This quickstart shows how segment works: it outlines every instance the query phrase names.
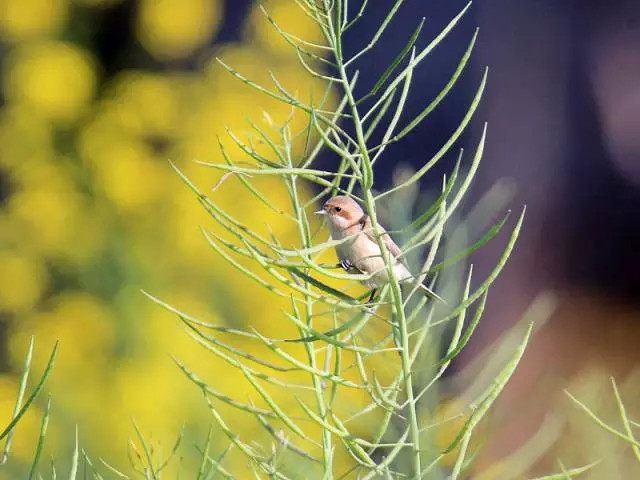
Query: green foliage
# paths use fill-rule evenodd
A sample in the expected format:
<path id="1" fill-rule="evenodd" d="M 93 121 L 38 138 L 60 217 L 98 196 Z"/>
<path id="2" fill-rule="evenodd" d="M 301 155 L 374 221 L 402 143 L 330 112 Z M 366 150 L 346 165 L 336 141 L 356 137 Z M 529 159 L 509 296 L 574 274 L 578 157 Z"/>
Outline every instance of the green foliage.
<path id="1" fill-rule="evenodd" d="M 28 398 L 23 402 L 30 372 L 35 340 L 32 335 L 29 343 L 19 387 L 17 394 L 13 415 L 8 424 L 0 434 L 0 440 L 5 439 L 5 444 L 0 462 L 0 466 L 6 464 L 9 458 L 13 436 L 18 423 L 38 397 L 42 390 L 53 368 L 56 358 L 58 350 L 58 343 L 55 344 L 52 351 L 43 373 Z M 39 437 L 32 464 L 29 471 L 28 478 L 30 479 L 34 477 L 41 453 L 43 444 L 47 429 L 51 402 L 51 396 L 49 395 L 47 400 L 46 407 L 43 417 Z"/>
<path id="2" fill-rule="evenodd" d="M 487 80 L 486 69 L 465 117 L 439 151 L 411 176 L 385 191 L 376 191 L 375 162 L 384 160 L 385 147 L 402 139 L 430 115 L 455 85 L 472 53 L 478 35 L 476 31 L 449 82 L 418 116 L 402 126 L 403 113 L 414 72 L 468 11 L 469 4 L 424 48 L 418 47 L 424 20 L 418 22 L 410 38 L 370 91 L 358 99 L 355 88 L 359 73 L 351 68 L 356 59 L 371 53 L 404 0 L 397 0 L 368 44 L 350 58 L 343 57 L 342 35 L 366 13 L 367 2 L 352 16 L 349 0 L 295 0 L 298 7 L 317 24 L 325 43 L 310 43 L 283 30 L 263 7 L 264 16 L 295 52 L 308 74 L 327 83 L 317 103 L 304 103 L 272 74 L 273 87 L 259 84 L 220 60 L 220 65 L 247 86 L 291 107 L 289 119 L 277 125 L 265 111 L 267 129 L 249 120 L 252 131 L 246 140 L 229 129 L 229 137 L 244 157 L 239 161 L 219 142 L 223 163 L 199 162 L 223 173 L 208 196 L 175 165 L 171 165 L 212 219 L 226 234 L 226 238 L 202 227 L 203 240 L 219 256 L 258 286 L 289 302 L 280 319 L 298 334 L 293 338 L 273 338 L 250 325 L 248 329 L 210 324 L 147 293 L 148 298 L 177 316 L 184 331 L 199 346 L 243 376 L 252 395 L 228 395 L 196 373 L 197 368 L 173 357 L 178 369 L 202 393 L 213 423 L 199 452 L 196 479 L 244 478 L 233 465 L 225 465 L 231 453 L 240 455 L 256 478 L 442 478 L 459 479 L 471 465 L 476 453 L 469 454 L 472 436 L 519 365 L 534 325 L 529 323 L 510 359 L 481 394 L 450 419 L 435 422 L 439 381 L 454 358 L 459 355 L 482 319 L 489 290 L 514 250 L 526 209 L 518 216 L 495 268 L 474 289 L 471 266 L 461 296 L 444 294 L 438 278 L 490 241 L 508 224 L 509 212 L 474 243 L 446 259 L 441 256 L 444 234 L 461 205 L 482 159 L 487 126 L 468 166 L 460 151 L 454 170 L 442 181 L 442 191 L 429 208 L 403 229 L 403 254 L 425 253 L 425 261 L 414 269 L 421 282 L 431 275 L 431 287 L 445 296 L 447 304 L 403 290 L 394 275 L 390 255 L 382 239 L 378 213 L 386 198 L 410 190 L 447 155 L 471 120 L 482 97 Z M 367 275 L 336 272 L 337 266 L 322 259 L 341 241 L 317 241 L 318 229 L 308 210 L 318 199 L 338 193 L 350 194 L 365 204 L 391 279 L 375 304 L 365 304 L 347 288 L 350 281 L 368 279 Z M 217 204 L 212 198 L 220 185 L 232 178 L 239 180 L 254 200 L 291 219 L 297 231 L 298 245 L 286 246 L 276 235 L 266 236 Z M 134 477 L 161 479 L 164 469 L 183 446 L 183 431 L 164 457 L 133 420 L 136 439 L 126 446 Z M 13 417 L 0 436 L 7 439 L 1 463 L 7 462 L 14 428 L 42 389 L 56 359 L 57 343 L 41 378 L 23 404 L 34 346 L 31 339 Z M 80 466 L 94 478 L 102 478 L 101 470 L 116 478 L 133 478 L 100 458 L 96 464 L 79 445 L 77 428 L 69 478 L 76 479 Z M 569 393 L 570 398 L 604 429 L 627 442 L 640 462 L 640 448 L 614 382 L 613 387 L 625 431 L 610 427 Z M 237 409 L 265 429 L 267 440 L 242 438 L 225 413 Z M 266 176 L 277 178 L 288 192 L 289 206 L 283 207 L 256 186 L 256 179 Z M 38 475 L 52 402 L 48 398 L 28 479 Z M 467 417 L 449 444 L 442 446 L 433 440 L 434 432 L 454 419 Z M 320 170 L 313 165 L 322 150 L 338 156 L 336 170 Z M 436 356 L 444 326 L 451 326 L 453 333 L 441 359 Z M 595 466 L 591 464 L 542 478 L 573 478 Z M 303 115 L 307 127 L 297 132 L 292 128 L 292 118 Z M 253 341 L 259 348 L 250 352 L 238 346 L 236 339 Z M 308 182 L 322 187 L 316 198 L 307 198 Z M 375 130 L 384 131 L 380 145 L 368 143 Z M 219 455 L 212 454 L 214 442 L 227 444 Z M 337 95 L 341 99 L 334 105 L 330 100 Z M 347 134 L 347 123 L 356 134 Z M 452 464 L 444 461 L 452 453 Z"/>
<path id="3" fill-rule="evenodd" d="M 250 122 L 253 131 L 246 142 L 229 130 L 229 136 L 246 158 L 241 162 L 231 158 L 221 146 L 225 163 L 201 163 L 224 173 L 218 185 L 234 175 L 257 200 L 279 211 L 267 194 L 261 193 L 252 182 L 255 177 L 270 176 L 279 178 L 286 187 L 290 201 L 289 211 L 298 226 L 299 248 L 285 248 L 276 237 L 266 238 L 220 207 L 179 170 L 173 166 L 212 217 L 228 234 L 228 240 L 203 229 L 203 235 L 212 248 L 239 271 L 276 295 L 291 297 L 291 307 L 282 317 L 299 331 L 300 339 L 270 338 L 257 331 L 233 333 L 251 337 L 275 354 L 285 367 L 275 367 L 201 332 L 204 323 L 151 296 L 159 304 L 179 315 L 187 333 L 212 353 L 241 371 L 263 403 L 264 409 L 218 393 L 180 361 L 175 360 L 187 377 L 202 390 L 217 426 L 246 457 L 257 476 L 295 478 L 308 469 L 327 479 L 337 475 L 335 459 L 338 447 L 350 455 L 353 470 L 361 479 L 376 476 L 422 478 L 443 467 L 438 463 L 449 451 L 459 451 L 451 475 L 455 479 L 465 465 L 466 453 L 472 433 L 517 367 L 531 332 L 531 324 L 513 358 L 470 409 L 468 419 L 451 445 L 439 452 L 425 436 L 424 413 L 434 405 L 419 400 L 432 389 L 453 358 L 459 353 L 480 321 L 489 290 L 513 250 L 524 216 L 524 209 L 493 272 L 471 293 L 471 270 L 463 297 L 450 307 L 414 295 L 417 289 L 403 294 L 380 234 L 377 206 L 385 197 L 412 187 L 448 153 L 471 120 L 483 94 L 488 74 L 485 70 L 476 95 L 459 126 L 434 157 L 409 178 L 386 191 L 375 193 L 375 162 L 381 160 L 388 144 L 401 140 L 431 114 L 455 84 L 470 57 L 476 41 L 476 31 L 455 72 L 440 94 L 413 120 L 401 127 L 402 114 L 415 70 L 469 9 L 469 4 L 424 48 L 417 47 L 422 22 L 370 92 L 358 99 L 355 90 L 358 73 L 351 68 L 354 60 L 372 51 L 403 2 L 397 1 L 369 43 L 350 58 L 343 58 L 342 35 L 366 10 L 366 5 L 351 19 L 348 0 L 315 2 L 302 0 L 296 2 L 323 32 L 325 44 L 312 44 L 283 31 L 263 8 L 265 16 L 296 53 L 310 75 L 327 81 L 327 89 L 317 104 L 303 102 L 271 73 L 274 88 L 259 84 L 219 59 L 220 64 L 232 75 L 249 87 L 291 106 L 291 116 L 282 124 L 274 125 L 267 113 L 269 132 Z M 340 280 L 367 279 L 367 275 L 336 273 L 333 265 L 320 263 L 319 256 L 341 242 L 328 241 L 318 244 L 303 195 L 303 182 L 311 182 L 324 187 L 314 200 L 337 193 L 356 194 L 366 208 L 392 280 L 375 305 L 364 304 L 333 283 Z M 486 133 L 486 127 L 464 179 L 457 181 L 460 159 L 436 203 L 404 232 L 410 235 L 404 252 L 429 246 L 426 262 L 418 269 L 420 281 L 458 262 L 493 238 L 506 223 L 506 217 L 474 244 L 453 257 L 434 264 L 447 222 L 459 207 L 481 161 Z M 274 419 L 281 427 L 269 455 L 267 445 L 254 445 L 236 435 L 219 408 L 225 404 L 253 416 L 271 432 Z M 455 334 L 443 359 L 434 361 L 424 352 L 440 334 L 436 326 L 456 319 Z M 345 387 L 366 393 L 367 407 L 346 417 L 335 401 Z M 371 368 L 381 356 L 394 351 L 399 355 L 397 367 L 385 382 Z M 373 413 L 383 416 L 377 431 L 358 434 L 350 425 L 354 418 Z M 377 319 L 389 325 L 390 333 L 369 346 L 362 334 Z M 335 171 L 318 170 L 312 165 L 324 147 L 340 158 Z M 267 384 L 278 389 L 288 388 L 301 410 L 283 406 L 283 396 L 271 394 Z M 297 468 L 278 465 L 277 457 L 283 449 L 298 455 Z M 422 385 L 415 369 L 426 362 L 433 363 L 434 377 Z M 284 383 L 286 374 L 293 371 L 308 373 L 309 385 Z M 289 122 L 296 114 L 307 117 L 307 128 L 294 132 Z M 323 332 L 317 326 L 323 316 L 333 317 L 334 327 Z M 376 128 L 384 131 L 381 144 L 371 146 L 368 142 Z M 303 345 L 307 358 L 301 359 L 288 347 L 292 342 Z M 479 301 L 472 321 L 463 333 L 465 313 Z M 327 102 L 329 90 L 342 98 L 334 110 Z M 345 368 L 341 360 L 347 353 L 354 357 L 352 366 Z M 268 145 L 268 153 L 254 149 L 256 142 Z M 309 388 L 313 391 L 310 402 L 300 396 Z M 384 126 L 381 118 L 392 110 L 391 120 Z M 386 452 L 380 461 L 373 453 L 381 448 Z M 352 367 L 358 371 L 358 381 L 349 376 Z M 253 367 L 251 363 L 268 367 L 269 373 Z M 349 123 L 356 136 L 349 135 L 344 127 Z M 362 109 L 363 102 L 370 99 L 371 107 Z M 325 66 L 329 73 L 321 73 L 316 67 Z M 304 428 L 310 421 L 316 428 Z M 292 411 L 306 422 L 295 419 Z"/>

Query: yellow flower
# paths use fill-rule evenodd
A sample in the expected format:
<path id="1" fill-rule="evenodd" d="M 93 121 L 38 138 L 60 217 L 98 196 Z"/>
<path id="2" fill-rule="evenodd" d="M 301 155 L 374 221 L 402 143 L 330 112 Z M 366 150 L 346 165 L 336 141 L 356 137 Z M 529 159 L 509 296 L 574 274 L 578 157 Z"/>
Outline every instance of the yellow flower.
<path id="1" fill-rule="evenodd" d="M 0 311 L 19 312 L 31 308 L 39 299 L 46 287 L 47 281 L 47 274 L 41 260 L 27 255 L 21 252 L 0 251 Z"/>
<path id="2" fill-rule="evenodd" d="M 53 152 L 53 134 L 51 126 L 32 110 L 14 104 L 0 110 L 0 166 L 7 168 L 12 177 L 35 168 L 44 161 L 49 161 Z"/>
<path id="3" fill-rule="evenodd" d="M 141 0 L 138 11 L 137 26 L 138 37 L 146 49 L 153 55 L 162 59 L 182 58 L 190 54 L 196 49 L 205 45 L 212 36 L 222 16 L 221 6 L 217 0 Z"/>
<path id="4" fill-rule="evenodd" d="M 111 312 L 99 299 L 86 293 L 70 291 L 59 294 L 49 301 L 49 308 L 22 320 L 10 340 L 10 348 L 15 364 L 21 364 L 24 353 L 24 346 L 28 344 L 28 338 L 33 334 L 36 340 L 33 364 L 35 369 L 41 371 L 44 367 L 56 340 L 60 341 L 60 349 L 55 369 L 61 373 L 51 377 L 51 383 L 60 387 L 82 387 L 74 380 L 81 377 L 88 381 L 87 372 L 108 372 L 111 353 L 115 337 L 115 323 Z M 61 398 L 58 402 L 74 400 L 71 398 L 65 400 Z"/>
<path id="5" fill-rule="evenodd" d="M 13 176 L 17 189 L 9 198 L 5 208 L 6 216 L 3 220 L 12 234 L 10 238 L 24 249 L 31 249 L 49 257 L 83 262 L 101 245 L 102 233 L 107 226 L 100 210 L 88 211 L 86 198 L 80 194 L 65 171 L 48 158 L 35 168 L 23 168 Z M 65 159 L 58 159 L 60 165 Z"/>
<path id="6" fill-rule="evenodd" d="M 195 342 L 176 325 L 176 317 L 144 298 L 138 291 L 143 288 L 208 322 L 254 328 L 273 338 L 295 338 L 301 333 L 282 317 L 281 308 L 288 308 L 290 299 L 276 296 L 233 268 L 212 250 L 198 230 L 199 225 L 230 238 L 209 216 L 164 160 L 172 158 L 215 203 L 268 239 L 270 227 L 285 245 L 298 245 L 296 224 L 285 214 L 275 212 L 255 198 L 233 175 L 215 193 L 210 191 L 222 172 L 194 164 L 192 160 L 222 161 L 215 133 L 225 136 L 225 124 L 246 140 L 247 116 L 270 132 L 291 115 L 291 108 L 261 94 L 233 78 L 212 60 L 203 72 L 168 72 L 126 71 L 110 79 L 99 100 L 94 102 L 96 76 L 90 55 L 70 43 L 37 41 L 16 45 L 2 66 L 7 101 L 0 113 L 0 169 L 10 178 L 11 194 L 0 215 L 0 289 L 0 305 L 15 301 L 9 348 L 15 371 L 22 362 L 30 334 L 36 335 L 33 377 L 39 377 L 55 340 L 60 339 L 59 358 L 46 387 L 53 392 L 54 405 L 46 449 L 69 448 L 77 421 L 82 444 L 129 472 L 125 451 L 127 437 L 136 436 L 128 419 L 133 415 L 154 445 L 173 443 L 183 420 L 199 431 L 187 435 L 201 440 L 211 419 L 200 391 L 173 364 L 166 353 L 173 353 L 217 389 L 241 401 L 266 405 L 240 372 Z M 163 60 L 179 59 L 210 43 L 221 17 L 222 0 L 140 0 L 137 11 L 137 37 L 152 55 Z M 292 56 L 283 57 L 285 46 L 269 37 L 267 21 L 256 35 L 258 45 L 226 47 L 219 53 L 232 66 L 277 92 L 267 72 L 272 66 L 285 88 L 307 103 L 314 84 Z M 217 403 L 218 408 L 244 441 L 272 439 L 243 413 Z M 268 7 L 282 24 L 308 39 L 309 21 L 288 2 L 268 2 Z M 206 331 L 234 347 L 282 366 L 282 359 L 257 341 Z M 285 187 L 278 179 L 255 176 L 250 181 L 281 209 L 292 211 Z M 265 386 L 294 418 L 303 415 L 290 391 Z M 35 409 L 25 442 L 26 462 L 32 457 L 42 411 Z M 0 398 L 11 399 L 0 411 L 8 419 L 16 383 L 4 385 L 0 376 Z M 340 399 L 346 404 L 365 405 L 362 392 L 345 392 Z M 290 124 L 295 133 L 306 126 L 307 116 L 298 112 Z M 243 472 L 244 459 L 237 461 L 232 450 L 224 466 Z M 236 161 L 248 161 L 227 137 L 223 141 Z M 291 343 L 286 350 L 306 362 L 304 345 Z M 286 374 L 292 383 L 308 382 L 308 375 L 303 371 Z M 168 140 L 168 150 L 158 154 L 148 140 Z M 57 135 L 58 125 L 73 122 L 72 137 Z M 343 451 L 336 451 L 341 471 L 348 469 L 349 456 Z M 255 142 L 255 149 L 263 155 L 274 155 L 265 141 Z M 104 5 L 121 0 L 72 0 L 87 5 Z M 250 261 L 239 259 L 262 277 L 269 277 Z M 316 326 L 325 330 L 333 326 L 331 319 L 320 319 Z M 218 437 L 212 450 L 227 444 L 226 437 Z M 60 150 L 77 153 L 77 158 L 66 158 Z M 44 269 L 45 263 L 52 266 L 50 282 Z M 266 367 L 250 362 L 252 368 L 267 372 Z M 311 436 L 319 437 L 318 427 L 311 427 Z M 322 97 L 322 91 L 314 90 L 314 101 Z M 296 145 L 294 162 L 302 150 Z M 310 406 L 315 399 L 302 395 Z M 345 354 L 345 365 L 354 359 Z"/>
<path id="7" fill-rule="evenodd" d="M 9 201 L 8 210 L 11 217 L 16 222 L 23 233 L 28 234 L 25 238 L 29 243 L 33 242 L 36 246 L 49 254 L 54 253 L 65 243 L 71 240 L 75 223 L 74 218 L 77 211 L 77 203 L 69 191 L 56 191 L 52 189 L 42 189 L 38 190 L 24 190 L 12 196 Z"/>
<path id="8" fill-rule="evenodd" d="M 12 41 L 21 40 L 25 38 L 53 33 L 61 28 L 66 22 L 68 14 L 68 0 L 3 0 L 0 4 L 0 37 L 4 37 Z"/>
<path id="9" fill-rule="evenodd" d="M 83 5 L 93 7 L 106 7 L 115 5 L 122 2 L 124 0 L 73 0 L 73 2 Z"/>
<path id="10" fill-rule="evenodd" d="M 7 99 L 11 102 L 20 102 L 32 108 L 43 116 L 53 121 L 65 123 L 73 121 L 81 115 L 94 94 L 96 79 L 92 56 L 77 46 L 68 43 L 51 41 L 20 46 L 10 53 L 5 65 L 6 69 L 4 83 Z"/>
<path id="11" fill-rule="evenodd" d="M 115 206 L 126 211 L 134 212 L 149 207 L 162 193 L 165 178 L 168 173 L 168 165 L 163 162 L 158 161 L 148 147 L 143 142 L 120 140 L 105 144 L 103 151 L 97 153 L 100 159 L 93 166 L 96 177 L 97 186 Z"/>
<path id="12" fill-rule="evenodd" d="M 138 71 L 132 71 L 121 74 L 115 79 L 108 107 L 112 108 L 122 128 L 131 133 L 145 135 L 159 135 L 170 136 L 174 134 L 176 124 L 181 121 L 179 114 L 179 99 L 170 79 L 165 76 L 156 75 Z"/>

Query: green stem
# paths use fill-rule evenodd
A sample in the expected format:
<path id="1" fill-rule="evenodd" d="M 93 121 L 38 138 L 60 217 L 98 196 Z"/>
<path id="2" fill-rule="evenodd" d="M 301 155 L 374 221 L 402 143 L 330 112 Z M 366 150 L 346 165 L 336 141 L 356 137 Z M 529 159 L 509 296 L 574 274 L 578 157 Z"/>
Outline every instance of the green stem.
<path id="1" fill-rule="evenodd" d="M 301 205 L 296 182 L 297 177 L 288 177 L 287 187 L 291 198 L 292 205 L 297 222 L 300 238 L 305 249 L 311 247 L 312 242 L 308 219 Z M 330 480 L 332 477 L 332 443 L 331 432 L 326 429 L 322 429 L 323 468 L 325 473 L 325 479 Z M 327 409 L 323 393 L 323 380 L 317 375 L 311 374 L 318 411 L 322 419 L 326 419 L 327 413 Z M 293 166 L 290 137 L 288 134 L 288 129 L 284 128 L 283 135 L 286 157 L 289 167 Z M 312 342 L 305 342 L 305 348 L 311 368 L 316 369 L 316 360 L 315 347 Z M 305 294 L 305 314 L 307 321 L 307 325 L 311 326 L 313 314 L 313 300 L 309 295 Z M 305 280 L 305 291 L 310 288 L 309 284 Z M 294 302 L 294 315 L 298 316 L 296 310 Z M 310 260 L 309 253 L 306 257 Z"/>
<path id="2" fill-rule="evenodd" d="M 411 444 L 411 453 L 413 469 L 413 474 L 411 478 L 418 479 L 421 473 L 420 442 L 420 437 L 416 406 L 414 399 L 410 362 L 409 338 L 400 285 L 393 271 L 393 265 L 382 236 L 378 233 L 382 231 L 378 222 L 375 207 L 375 200 L 371 190 L 373 186 L 373 171 L 362 123 L 343 60 L 336 54 L 335 59 L 338 66 L 338 72 L 342 82 L 356 133 L 356 138 L 361 155 L 362 175 L 360 182 L 363 192 L 363 199 L 374 230 L 380 250 L 383 254 L 389 275 L 393 304 L 397 316 L 401 334 L 401 353 L 405 393 L 407 397 L 407 406 L 409 413 Z M 334 38 L 335 43 L 341 42 L 339 38 L 335 37 L 333 22 L 329 21 L 329 29 Z"/>

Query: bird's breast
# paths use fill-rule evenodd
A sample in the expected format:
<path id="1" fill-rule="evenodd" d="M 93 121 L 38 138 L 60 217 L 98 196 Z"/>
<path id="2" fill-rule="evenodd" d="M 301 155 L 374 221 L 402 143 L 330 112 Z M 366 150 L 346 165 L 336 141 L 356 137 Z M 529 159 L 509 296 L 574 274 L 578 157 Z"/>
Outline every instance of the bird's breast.
<path id="1" fill-rule="evenodd" d="M 380 250 L 377 244 L 364 234 L 359 234 L 351 247 L 352 262 L 362 273 L 376 273 L 383 269 L 384 269 L 384 262 L 382 258 Z"/>

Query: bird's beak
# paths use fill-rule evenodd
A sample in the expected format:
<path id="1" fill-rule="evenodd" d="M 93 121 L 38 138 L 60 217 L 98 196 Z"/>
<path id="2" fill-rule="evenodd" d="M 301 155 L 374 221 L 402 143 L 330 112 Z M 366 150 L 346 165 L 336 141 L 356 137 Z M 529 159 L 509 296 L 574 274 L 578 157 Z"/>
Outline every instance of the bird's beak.
<path id="1" fill-rule="evenodd" d="M 327 214 L 325 210 L 323 209 L 324 210 L 321 210 L 314 212 L 316 215 L 321 215 L 325 216 Z"/>

